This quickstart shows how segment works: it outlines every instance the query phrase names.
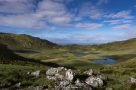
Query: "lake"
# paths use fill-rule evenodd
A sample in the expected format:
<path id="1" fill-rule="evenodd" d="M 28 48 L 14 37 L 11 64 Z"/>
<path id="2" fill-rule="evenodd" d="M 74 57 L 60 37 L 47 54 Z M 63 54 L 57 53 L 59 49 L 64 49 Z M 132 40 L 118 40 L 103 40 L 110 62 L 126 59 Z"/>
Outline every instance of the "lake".
<path id="1" fill-rule="evenodd" d="M 105 58 L 107 59 L 98 60 L 94 60 L 95 63 L 107 65 L 107 64 L 111 65 L 112 64 L 117 64 L 118 63 L 117 60 L 116 60 L 109 58 Z"/>
<path id="2" fill-rule="evenodd" d="M 107 56 L 104 56 L 100 58 L 103 58 L 99 60 L 91 60 L 89 61 L 94 62 L 100 64 L 108 65 L 117 64 L 119 62 L 111 57 Z M 80 58 L 87 55 L 92 54 L 99 54 L 97 53 L 76 53 L 76 56 Z"/>

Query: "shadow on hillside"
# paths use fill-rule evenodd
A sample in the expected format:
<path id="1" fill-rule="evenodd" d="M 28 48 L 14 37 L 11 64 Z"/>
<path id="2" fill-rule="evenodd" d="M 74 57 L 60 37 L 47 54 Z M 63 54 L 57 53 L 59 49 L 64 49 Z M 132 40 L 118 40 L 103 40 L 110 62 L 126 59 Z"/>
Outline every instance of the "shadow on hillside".
<path id="1" fill-rule="evenodd" d="M 39 52 L 31 50 L 17 50 L 14 52 L 19 53 L 29 53 L 30 54 L 39 53 Z"/>
<path id="2" fill-rule="evenodd" d="M 132 59 L 136 57 L 136 54 L 125 54 L 121 55 L 114 55 L 110 56 L 114 58 L 112 59 L 115 59 L 121 61 Z"/>
<path id="3" fill-rule="evenodd" d="M 51 67 L 57 67 L 61 66 L 57 64 L 56 63 L 48 62 L 43 62 L 39 60 L 31 59 L 26 58 L 18 55 L 19 54 L 14 53 L 14 51 L 8 48 L 7 45 L 0 44 L 0 63 L 3 64 L 12 64 L 27 65 L 39 65 L 37 66 L 42 65 L 43 65 Z"/>
<path id="4" fill-rule="evenodd" d="M 29 59 L 30 60 L 26 60 L 29 61 L 31 64 L 31 62 L 37 64 L 43 65 L 51 67 L 60 67 L 60 65 L 52 62 L 43 62 L 39 60 Z M 26 61 L 25 59 L 24 61 Z"/>

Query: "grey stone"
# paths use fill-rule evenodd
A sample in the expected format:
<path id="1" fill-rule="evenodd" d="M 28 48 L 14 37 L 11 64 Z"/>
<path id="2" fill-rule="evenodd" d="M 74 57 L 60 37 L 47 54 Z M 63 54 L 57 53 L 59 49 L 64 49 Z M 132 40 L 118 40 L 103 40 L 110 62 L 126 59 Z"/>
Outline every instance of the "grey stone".
<path id="1" fill-rule="evenodd" d="M 19 88 L 20 88 L 21 84 L 21 82 L 17 83 L 14 85 L 14 87 Z"/>
<path id="2" fill-rule="evenodd" d="M 75 81 L 75 85 L 77 86 L 82 87 L 86 84 L 83 83 L 78 79 Z"/>
<path id="3" fill-rule="evenodd" d="M 56 68 L 52 68 L 48 69 L 46 73 L 46 77 L 49 79 L 56 80 L 63 80 L 65 76 L 65 73 L 67 69 L 63 67 L 60 67 Z"/>
<path id="4" fill-rule="evenodd" d="M 92 77 L 94 76 L 87 78 L 85 82 L 89 85 L 90 85 L 97 88 L 98 87 L 102 87 L 103 85 L 103 80 L 97 77 Z"/>
<path id="5" fill-rule="evenodd" d="M 108 87 L 104 90 L 113 90 L 113 88 Z"/>
<path id="6" fill-rule="evenodd" d="M 39 77 L 40 75 L 40 70 L 38 70 L 36 71 L 31 73 L 32 76 Z"/>
<path id="7" fill-rule="evenodd" d="M 60 84 L 61 87 L 65 87 L 69 85 L 71 83 L 68 81 L 61 81 Z"/>
<path id="8" fill-rule="evenodd" d="M 86 74 L 90 76 L 92 76 L 94 72 L 93 71 L 92 69 L 89 70 L 84 72 L 84 74 Z"/>
<path id="9" fill-rule="evenodd" d="M 132 84 L 136 84 L 136 79 L 132 77 L 130 79 L 130 83 Z"/>
<path id="10" fill-rule="evenodd" d="M 70 69 L 66 71 L 66 75 L 65 76 L 66 80 L 71 81 L 73 80 L 75 74 L 74 73 L 71 69 Z"/>

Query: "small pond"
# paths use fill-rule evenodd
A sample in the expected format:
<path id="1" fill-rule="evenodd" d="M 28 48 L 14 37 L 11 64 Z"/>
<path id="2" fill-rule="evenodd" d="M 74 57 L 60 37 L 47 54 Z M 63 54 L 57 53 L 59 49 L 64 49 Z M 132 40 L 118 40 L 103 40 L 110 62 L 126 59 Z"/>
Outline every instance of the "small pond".
<path id="1" fill-rule="evenodd" d="M 107 59 L 98 60 L 94 60 L 95 63 L 107 65 L 109 64 L 109 65 L 113 64 L 117 64 L 118 63 L 117 60 L 116 60 L 109 58 L 105 58 Z"/>
<path id="2" fill-rule="evenodd" d="M 118 61 L 109 56 L 102 56 L 101 58 L 103 59 L 97 60 L 91 60 L 89 61 L 94 62 L 98 64 L 108 65 L 117 64 L 118 62 Z M 99 54 L 97 53 L 76 53 L 75 55 L 80 58 L 90 54 Z"/>

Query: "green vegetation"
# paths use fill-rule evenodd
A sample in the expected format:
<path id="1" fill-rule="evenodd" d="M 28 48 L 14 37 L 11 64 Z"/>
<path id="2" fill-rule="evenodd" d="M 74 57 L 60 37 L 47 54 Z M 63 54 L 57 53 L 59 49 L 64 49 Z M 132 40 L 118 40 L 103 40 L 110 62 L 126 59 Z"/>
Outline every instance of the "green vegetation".
<path id="1" fill-rule="evenodd" d="M 30 85 L 36 86 L 39 85 L 44 85 L 53 84 L 53 82 L 46 82 L 48 81 L 45 77 L 45 72 L 49 67 L 62 66 L 68 67 L 74 69 L 77 73 L 81 73 L 86 70 L 90 68 L 92 68 L 97 71 L 99 71 L 109 77 L 107 85 L 107 87 L 112 87 L 116 90 L 134 90 L 135 86 L 134 85 L 132 89 L 132 86 L 128 84 L 128 81 L 130 77 L 136 77 L 136 39 L 133 39 L 125 41 L 111 43 L 100 45 L 91 45 L 83 46 L 77 45 L 59 46 L 46 40 L 42 40 L 38 38 L 32 37 L 27 35 L 23 35 L 9 34 L 0 33 L 0 84 L 9 82 L 13 85 L 18 82 L 22 82 L 24 87 Z M 112 65 L 101 65 L 93 62 L 93 60 L 105 59 L 104 58 L 104 56 L 109 56 L 113 58 L 118 61 L 118 64 Z M 40 70 L 43 72 L 40 76 L 40 78 L 36 79 L 32 77 L 27 76 L 26 73 L 29 72 L 35 71 L 36 70 Z M 128 85 L 127 87 L 125 86 Z"/>
<path id="2" fill-rule="evenodd" d="M 4 44 L 11 48 L 18 49 L 22 49 L 20 50 L 25 49 L 39 49 L 46 48 L 55 47 L 58 46 L 54 43 L 50 42 L 47 40 L 43 40 L 39 38 L 30 36 L 28 35 L 23 34 L 19 35 L 15 34 L 1 33 L 0 34 L 0 43 L 3 44 Z"/>

